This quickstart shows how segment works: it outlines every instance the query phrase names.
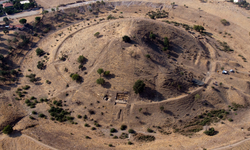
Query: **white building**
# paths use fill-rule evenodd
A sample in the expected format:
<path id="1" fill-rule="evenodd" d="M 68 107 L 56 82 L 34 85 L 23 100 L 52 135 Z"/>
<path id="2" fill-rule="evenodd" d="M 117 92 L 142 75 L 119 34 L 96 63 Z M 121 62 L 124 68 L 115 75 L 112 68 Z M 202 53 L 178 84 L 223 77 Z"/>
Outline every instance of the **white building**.
<path id="1" fill-rule="evenodd" d="M 21 4 L 31 3 L 30 2 L 29 0 L 24 0 L 26 1 L 20 1 Z"/>
<path id="2" fill-rule="evenodd" d="M 240 3 L 244 0 L 234 0 L 234 3 Z"/>

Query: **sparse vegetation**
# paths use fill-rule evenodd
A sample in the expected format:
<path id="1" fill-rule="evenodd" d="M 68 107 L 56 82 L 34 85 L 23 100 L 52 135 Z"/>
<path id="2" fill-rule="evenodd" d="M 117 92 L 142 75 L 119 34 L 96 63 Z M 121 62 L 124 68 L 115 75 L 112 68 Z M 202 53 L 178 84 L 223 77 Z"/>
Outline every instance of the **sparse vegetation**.
<path id="1" fill-rule="evenodd" d="M 194 25 L 193 29 L 197 31 L 197 32 L 204 33 L 202 32 L 206 29 L 202 26 L 198 25 Z"/>
<path id="2" fill-rule="evenodd" d="M 221 23 L 225 26 L 227 26 L 231 24 L 225 19 L 221 19 Z"/>
<path id="3" fill-rule="evenodd" d="M 100 36 L 100 32 L 97 32 L 93 35 L 97 38 Z"/>
<path id="4" fill-rule="evenodd" d="M 148 15 L 151 19 L 160 18 L 167 18 L 168 16 L 168 12 L 167 12 L 164 10 L 160 11 L 162 10 L 157 10 L 157 12 L 153 11 L 148 12 L 146 15 Z"/>
<path id="5" fill-rule="evenodd" d="M 213 127 L 212 128 L 208 128 L 210 129 L 204 132 L 207 136 L 208 135 L 211 136 L 215 134 L 215 131 Z"/>

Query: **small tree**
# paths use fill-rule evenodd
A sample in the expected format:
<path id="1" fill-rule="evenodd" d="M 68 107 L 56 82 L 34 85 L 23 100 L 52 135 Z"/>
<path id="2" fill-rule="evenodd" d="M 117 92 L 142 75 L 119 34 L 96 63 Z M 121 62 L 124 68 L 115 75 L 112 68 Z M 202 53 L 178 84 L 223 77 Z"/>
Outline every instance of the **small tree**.
<path id="1" fill-rule="evenodd" d="M 4 17 L 3 20 L 5 23 L 6 24 L 8 25 L 9 23 L 9 19 L 6 17 Z"/>
<path id="2" fill-rule="evenodd" d="M 198 25 L 194 25 L 193 29 L 194 27 L 194 31 L 195 29 L 197 32 L 204 33 L 202 32 L 206 29 L 202 26 Z"/>
<path id="3" fill-rule="evenodd" d="M 110 133 L 113 133 L 117 131 L 115 128 L 111 128 L 110 131 Z"/>
<path id="4" fill-rule="evenodd" d="M 155 39 L 156 37 L 155 33 L 154 35 L 153 32 L 150 32 L 149 38 L 150 36 L 151 39 Z"/>
<path id="5" fill-rule="evenodd" d="M 162 106 L 160 106 L 160 110 L 163 111 L 164 109 L 164 107 Z"/>
<path id="6" fill-rule="evenodd" d="M 83 62 L 87 59 L 82 55 L 80 55 L 77 60 L 79 63 L 85 63 Z"/>
<path id="7" fill-rule="evenodd" d="M 4 57 L 1 53 L 0 55 L 0 60 L 3 60 L 4 58 Z"/>
<path id="8" fill-rule="evenodd" d="M 78 81 L 80 80 L 80 76 L 76 73 L 77 74 L 73 74 L 72 77 L 73 80 Z"/>
<path id="9" fill-rule="evenodd" d="M 53 8 L 50 9 L 52 10 L 50 11 L 55 12 L 55 9 Z"/>
<path id="10" fill-rule="evenodd" d="M 120 129 L 122 130 L 126 130 L 127 129 L 127 125 L 121 125 Z"/>
<path id="11" fill-rule="evenodd" d="M 103 85 L 105 82 L 106 81 L 102 78 L 98 78 L 100 79 L 97 79 L 96 83 L 97 81 L 97 84 L 99 84 Z"/>
<path id="12" fill-rule="evenodd" d="M 143 81 L 141 80 L 137 80 L 134 85 L 133 88 L 134 92 L 137 94 L 143 92 L 145 85 Z"/>
<path id="13" fill-rule="evenodd" d="M 163 48 L 167 50 L 169 46 L 169 41 L 167 37 L 164 37 L 164 45 L 165 47 Z"/>
<path id="14" fill-rule="evenodd" d="M 19 23 L 24 24 L 28 23 L 27 22 L 27 20 L 25 19 L 21 19 L 20 18 Z"/>
<path id="15" fill-rule="evenodd" d="M 97 71 L 100 76 L 101 76 L 101 74 L 105 71 L 101 68 L 100 67 Z"/>
<path id="16" fill-rule="evenodd" d="M 7 125 L 7 127 L 6 125 L 2 131 L 4 134 L 9 134 L 13 132 L 13 127 L 9 125 Z"/>
<path id="17" fill-rule="evenodd" d="M 17 38 L 15 37 L 13 40 L 14 43 L 18 42 Z"/>
<path id="18" fill-rule="evenodd" d="M 224 26 L 227 26 L 231 24 L 226 20 L 226 19 L 222 19 L 221 22 Z"/>
<path id="19" fill-rule="evenodd" d="M 38 48 L 37 47 L 36 52 L 37 56 L 41 56 L 45 53 L 44 52 L 42 49 Z"/>
<path id="20" fill-rule="evenodd" d="M 45 67 L 43 62 L 42 61 L 38 61 L 38 63 L 37 68 L 42 70 L 44 67 Z"/>
<path id="21" fill-rule="evenodd" d="M 40 23 L 41 17 L 35 17 L 35 21 L 38 23 L 39 21 Z"/>
<path id="22" fill-rule="evenodd" d="M 131 40 L 129 36 L 126 35 L 122 37 L 124 42 L 128 42 L 128 44 Z"/>
<path id="23" fill-rule="evenodd" d="M 213 127 L 212 128 L 208 128 L 210 129 L 204 132 L 207 136 L 208 135 L 211 136 L 215 134 L 215 131 Z"/>
<path id="24" fill-rule="evenodd" d="M 98 38 L 100 34 L 100 32 L 97 32 L 93 35 L 97 38 Z"/>
<path id="25" fill-rule="evenodd" d="M 129 129 L 128 132 L 130 133 L 134 133 L 136 132 L 132 129 Z"/>
<path id="26" fill-rule="evenodd" d="M 149 59 L 150 59 L 150 55 L 148 54 L 146 55 L 145 56 Z"/>
<path id="27" fill-rule="evenodd" d="M 105 71 L 104 74 L 106 76 L 110 75 L 110 71 Z"/>
<path id="28" fill-rule="evenodd" d="M 5 35 L 9 33 L 9 30 L 5 28 L 4 27 L 3 31 Z"/>

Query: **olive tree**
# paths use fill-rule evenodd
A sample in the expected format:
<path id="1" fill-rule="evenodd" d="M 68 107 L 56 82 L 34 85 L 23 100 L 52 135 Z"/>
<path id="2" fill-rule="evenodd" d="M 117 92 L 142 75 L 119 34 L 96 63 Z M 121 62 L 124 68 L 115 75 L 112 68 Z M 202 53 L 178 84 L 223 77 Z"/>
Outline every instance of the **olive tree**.
<path id="1" fill-rule="evenodd" d="M 133 88 L 134 92 L 137 94 L 143 92 L 143 91 L 145 87 L 145 83 L 141 80 L 137 80 L 134 85 Z"/>
<path id="2" fill-rule="evenodd" d="M 24 24 L 28 23 L 27 22 L 27 20 L 25 19 L 21 19 L 20 18 L 19 23 Z"/>

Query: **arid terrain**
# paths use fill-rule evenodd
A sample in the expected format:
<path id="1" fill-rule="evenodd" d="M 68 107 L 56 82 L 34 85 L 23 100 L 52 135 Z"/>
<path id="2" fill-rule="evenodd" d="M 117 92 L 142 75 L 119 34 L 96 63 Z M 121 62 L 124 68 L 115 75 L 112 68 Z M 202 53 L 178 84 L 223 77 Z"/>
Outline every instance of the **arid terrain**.
<path id="1" fill-rule="evenodd" d="M 12 29 L 8 33 L 0 32 L 0 53 L 5 57 L 1 59 L 0 82 L 0 127 L 2 131 L 0 135 L 0 149 L 6 150 L 23 149 L 36 149 L 40 150 L 55 149 L 66 150 L 70 149 L 89 150 L 109 149 L 168 150 L 190 150 L 221 149 L 246 150 L 250 149 L 250 109 L 250 67 L 248 63 L 250 56 L 250 18 L 250 11 L 243 8 L 233 3 L 220 0 L 208 1 L 192 0 L 161 0 L 123 1 L 113 0 L 88 4 L 65 9 L 64 5 L 75 2 L 60 0 L 51 1 L 43 0 L 36 0 L 37 3 L 46 9 L 62 6 L 51 12 L 44 12 L 40 15 L 26 17 L 27 23 L 24 30 Z M 8 124 L 13 128 L 13 133 L 4 134 L 4 129 Z M 137 92 L 135 88 L 138 81 L 143 82 L 142 88 Z M 19 24 L 19 19 L 10 19 L 10 24 Z M 35 17 L 42 17 L 38 21 Z"/>

